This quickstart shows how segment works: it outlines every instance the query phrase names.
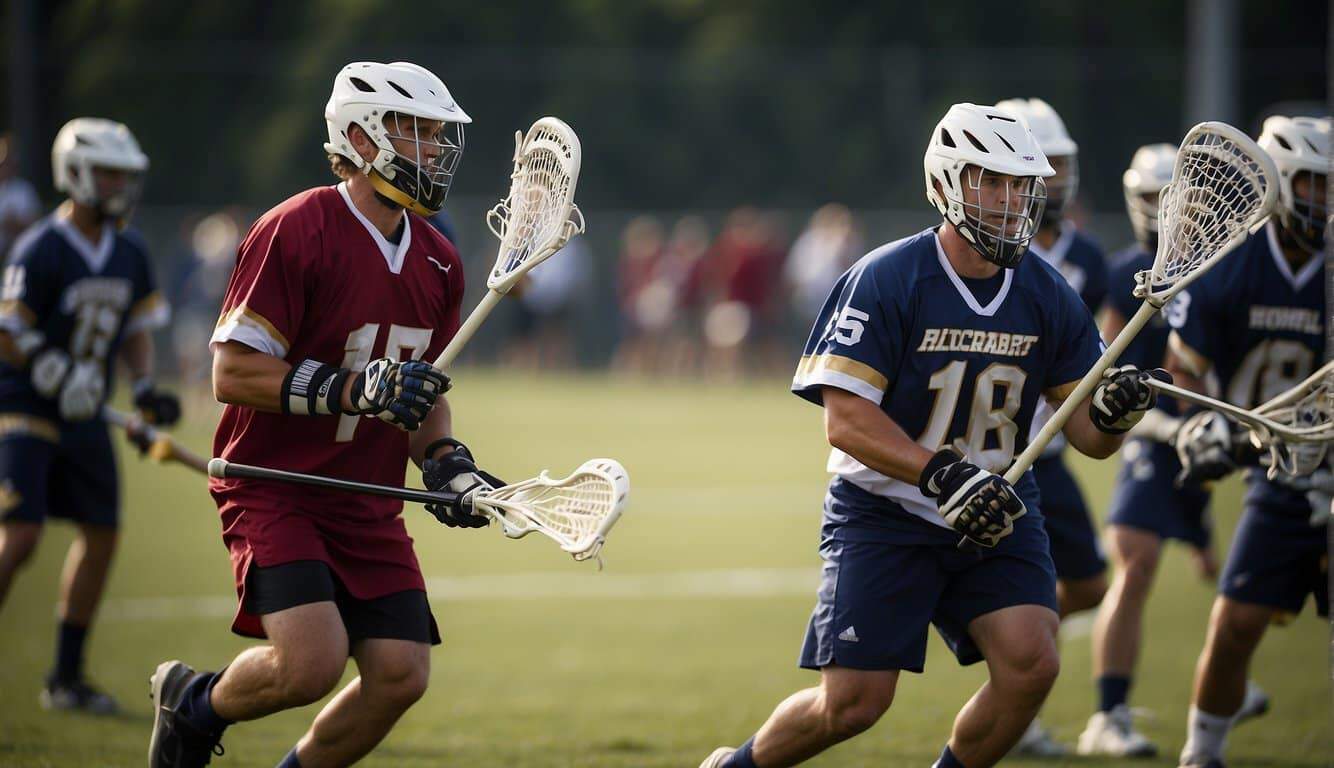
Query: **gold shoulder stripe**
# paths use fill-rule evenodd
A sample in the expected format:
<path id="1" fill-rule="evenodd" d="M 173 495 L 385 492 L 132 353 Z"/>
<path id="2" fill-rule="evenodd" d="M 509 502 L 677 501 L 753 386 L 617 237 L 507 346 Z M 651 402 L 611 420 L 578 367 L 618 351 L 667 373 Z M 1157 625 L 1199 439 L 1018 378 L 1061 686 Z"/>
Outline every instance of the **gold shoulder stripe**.
<path id="1" fill-rule="evenodd" d="M 795 377 L 800 380 L 825 370 L 840 373 L 860 380 L 882 392 L 888 389 L 888 378 L 870 366 L 847 357 L 826 353 L 819 355 L 808 355 L 802 357 Z"/>
<path id="2" fill-rule="evenodd" d="M 17 315 L 24 324 L 30 327 L 36 324 L 36 313 L 20 299 L 10 299 L 8 300 L 0 301 L 0 315 Z"/>
<path id="3" fill-rule="evenodd" d="M 160 291 L 154 291 L 143 298 L 132 307 L 129 314 L 132 318 L 158 309 L 165 304 L 164 298 Z"/>
<path id="4" fill-rule="evenodd" d="M 215 328 L 220 327 L 230 322 L 239 322 L 243 319 L 247 322 L 258 327 L 274 341 L 280 344 L 284 350 L 290 350 L 291 345 L 287 338 L 277 330 L 275 326 L 261 315 L 243 304 L 235 307 L 220 318 Z"/>

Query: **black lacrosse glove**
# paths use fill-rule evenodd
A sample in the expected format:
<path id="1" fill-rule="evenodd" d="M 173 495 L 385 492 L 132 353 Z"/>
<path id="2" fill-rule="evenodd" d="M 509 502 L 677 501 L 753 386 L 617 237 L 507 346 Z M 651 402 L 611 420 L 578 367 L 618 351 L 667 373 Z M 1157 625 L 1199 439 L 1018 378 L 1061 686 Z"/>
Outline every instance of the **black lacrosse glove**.
<path id="1" fill-rule="evenodd" d="M 133 388 L 133 404 L 146 423 L 157 426 L 172 426 L 181 418 L 181 407 L 179 399 L 173 394 L 157 390 L 151 381 L 144 380 L 135 384 Z"/>
<path id="2" fill-rule="evenodd" d="M 1145 381 L 1150 377 L 1168 383 L 1173 381 L 1171 374 L 1160 368 L 1142 370 L 1132 365 L 1126 365 L 1105 371 L 1090 400 L 1089 417 L 1096 428 L 1107 434 L 1123 434 L 1133 428 L 1156 403 L 1156 393 Z"/>
<path id="3" fill-rule="evenodd" d="M 353 381 L 349 398 L 354 413 L 377 417 L 407 431 L 416 430 L 434 406 L 438 397 L 448 391 L 450 384 L 449 377 L 426 362 L 415 360 L 401 363 L 389 358 L 381 358 L 370 363 Z"/>
<path id="4" fill-rule="evenodd" d="M 967 541 L 990 548 L 1013 532 L 1013 520 L 1026 513 L 1026 507 L 1013 488 L 1005 479 L 964 460 L 954 451 L 944 449 L 935 454 L 922 472 L 919 487 L 924 496 L 936 500 L 939 513 L 952 528 L 964 536 L 961 546 Z"/>
<path id="5" fill-rule="evenodd" d="M 469 449 L 459 441 L 447 438 L 431 443 L 424 454 L 430 457 L 443 446 L 453 446 L 453 450 L 437 458 L 426 458 L 422 464 L 423 483 L 428 491 L 449 491 L 457 494 L 456 501 L 426 504 L 426 509 L 442 523 L 450 527 L 479 528 L 489 525 L 489 518 L 474 513 L 471 503 L 470 493 L 480 488 L 497 488 L 505 485 L 504 481 L 478 468 Z"/>
<path id="6" fill-rule="evenodd" d="M 1250 431 L 1214 411 L 1202 410 L 1183 421 L 1176 434 L 1174 444 L 1182 468 L 1176 479 L 1176 486 L 1198 485 L 1218 480 L 1243 467 L 1257 465 L 1262 451 L 1251 442 Z"/>

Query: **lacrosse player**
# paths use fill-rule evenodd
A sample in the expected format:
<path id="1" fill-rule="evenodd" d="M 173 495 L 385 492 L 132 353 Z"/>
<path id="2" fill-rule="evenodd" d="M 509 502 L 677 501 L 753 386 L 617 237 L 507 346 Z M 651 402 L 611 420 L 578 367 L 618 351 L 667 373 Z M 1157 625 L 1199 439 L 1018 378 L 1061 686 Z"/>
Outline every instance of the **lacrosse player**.
<path id="1" fill-rule="evenodd" d="M 157 390 L 153 383 L 153 330 L 167 323 L 168 308 L 155 284 L 143 242 L 121 229 L 136 204 L 149 161 L 126 126 L 103 119 L 81 118 L 68 122 L 58 133 L 52 151 L 54 185 L 69 198 L 53 213 L 36 223 L 15 242 L 0 291 L 0 603 L 4 598 L 18 568 L 30 558 L 49 516 L 74 521 L 78 534 L 69 551 L 62 580 L 55 665 L 39 698 L 44 707 L 107 714 L 117 710 L 115 700 L 86 681 L 83 674 L 84 648 L 116 548 L 119 523 L 119 484 L 113 451 L 101 410 L 111 388 L 114 362 L 122 359 L 132 378 L 135 403 L 151 423 L 171 424 L 180 416 L 177 398 Z"/>
<path id="2" fill-rule="evenodd" d="M 325 146 L 340 184 L 301 192 L 260 217 L 242 243 L 213 340 L 215 396 L 226 405 L 215 439 L 214 452 L 227 460 L 382 484 L 402 485 L 408 457 L 422 466 L 427 488 L 463 490 L 496 480 L 478 470 L 464 445 L 451 439 L 446 376 L 429 364 L 457 330 L 464 287 L 461 262 L 453 246 L 424 219 L 442 207 L 463 147 L 463 125 L 471 121 L 437 76 L 414 64 L 357 62 L 339 71 L 325 112 L 329 141 Z M 199 672 L 180 662 L 164 662 L 152 679 L 156 716 L 150 749 L 150 766 L 198 766 L 207 763 L 227 724 L 313 703 L 333 690 L 351 656 L 361 674 L 326 706 L 280 765 L 349 765 L 373 749 L 428 685 L 429 647 L 440 640 L 398 501 L 258 481 L 213 479 L 209 487 L 218 504 L 240 599 L 232 631 L 271 643 L 249 649 L 217 673 Z M 431 511 L 449 525 L 485 525 L 465 509 L 431 506 Z"/>
<path id="3" fill-rule="evenodd" d="M 941 225 L 871 251 L 839 279 L 817 320 L 791 387 L 796 394 L 824 407 L 832 479 L 825 502 L 821 547 L 825 573 L 801 655 L 801 667 L 821 670 L 821 683 L 784 700 L 758 733 L 737 749 L 719 748 L 703 764 L 704 768 L 794 765 L 872 726 L 890 706 L 901 670 L 923 671 L 928 625 L 934 624 L 963 665 L 986 660 L 991 679 L 962 710 L 937 764 L 946 768 L 991 766 L 1012 748 L 1033 718 L 1056 677 L 1058 666 L 1056 577 L 1033 478 L 1027 474 L 1014 488 L 999 475 L 1026 443 L 1039 399 L 1061 400 L 1100 356 L 1101 344 L 1090 311 L 1056 270 L 1040 259 L 1023 258 L 1046 202 L 1043 179 L 1054 173 L 1030 131 L 1014 116 L 992 107 L 957 103 L 932 132 L 924 160 L 927 197 L 945 219 Z M 1073 446 L 1090 455 L 1106 458 L 1155 400 L 1140 371 L 1129 367 L 1109 372 L 1063 430 Z"/>
<path id="4" fill-rule="evenodd" d="M 1330 159 L 1330 119 L 1276 116 L 1265 120 L 1258 143 L 1272 158 L 1279 173 L 1278 215 L 1179 297 L 1170 318 L 1169 367 L 1179 374 L 1183 386 L 1203 393 L 1202 377 L 1215 372 L 1225 401 L 1249 409 L 1302 382 L 1321 364 L 1325 339 L 1324 236 L 1328 213 L 1325 187 Z M 1268 625 L 1299 613 L 1308 595 L 1314 593 L 1318 614 L 1328 615 L 1325 513 L 1315 525 L 1305 493 L 1252 468 L 1248 473 L 1244 510 L 1220 579 L 1204 647 L 1198 660 L 1186 743 L 1179 760 L 1182 766 L 1221 766 L 1227 734 L 1243 704 L 1249 662 Z M 1186 419 L 1176 435 L 1185 480 L 1213 480 L 1256 459 L 1245 432 L 1214 411 L 1202 411 Z"/>
<path id="5" fill-rule="evenodd" d="M 1055 173 L 1046 180 L 1047 198 L 1039 226 L 1028 249 L 1057 270 L 1081 298 L 1091 313 L 1096 315 L 1107 296 L 1109 274 L 1102 248 L 1064 216 L 1077 190 L 1079 178 L 1077 147 L 1059 115 L 1043 100 L 1034 98 L 1001 100 L 996 107 L 1019 117 L 1034 135 Z M 1032 466 L 1042 500 L 1042 510 L 1057 576 L 1057 596 L 1061 618 L 1097 606 L 1106 590 L 1105 563 L 1091 515 L 1078 484 L 1061 457 L 1067 443 L 1058 434 Z M 1034 720 L 1015 748 L 1016 753 L 1043 756 L 1061 756 L 1068 751 Z M 1051 408 L 1040 403 L 1036 430 L 1051 416 Z"/>

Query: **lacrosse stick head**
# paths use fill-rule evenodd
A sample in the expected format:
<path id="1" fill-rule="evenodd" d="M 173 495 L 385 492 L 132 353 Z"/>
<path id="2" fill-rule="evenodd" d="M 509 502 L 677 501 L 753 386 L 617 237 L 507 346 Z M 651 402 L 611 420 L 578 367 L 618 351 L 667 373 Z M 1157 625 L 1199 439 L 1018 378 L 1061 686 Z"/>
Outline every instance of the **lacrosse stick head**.
<path id="1" fill-rule="evenodd" d="M 1171 181 L 1161 192 L 1159 204 L 1159 235 L 1156 257 L 1151 271 L 1138 277 L 1137 295 L 1160 307 L 1239 243 L 1273 211 L 1277 198 L 1278 173 L 1271 158 L 1252 140 L 1236 128 L 1220 122 L 1204 122 L 1189 130 L 1177 153 Z"/>
<path id="2" fill-rule="evenodd" d="M 1313 474 L 1325 460 L 1330 440 L 1334 440 L 1334 363 L 1330 363 L 1295 389 L 1257 408 L 1255 413 L 1291 430 L 1291 436 L 1281 436 L 1266 430 L 1253 428 L 1254 440 L 1269 451 L 1270 459 L 1267 475 L 1272 481 L 1281 472 L 1292 477 L 1304 477 Z"/>
<path id="3" fill-rule="evenodd" d="M 475 507 L 499 522 L 506 536 L 519 538 L 535 531 L 550 537 L 578 561 L 598 557 L 607 533 L 620 517 L 628 501 L 629 477 L 623 466 L 613 459 L 593 459 L 586 462 L 565 478 L 555 479 L 544 472 L 537 478 L 491 490 L 479 491 L 474 500 Z"/>
<path id="4" fill-rule="evenodd" d="M 584 231 L 584 219 L 573 201 L 581 165 L 581 146 L 577 136 L 567 124 L 554 117 L 543 117 L 534 123 L 526 135 L 516 132 L 514 163 L 509 194 L 487 214 L 488 227 L 500 241 L 499 255 L 487 282 L 488 288 L 504 294 L 523 274 L 560 249 L 571 237 Z"/>

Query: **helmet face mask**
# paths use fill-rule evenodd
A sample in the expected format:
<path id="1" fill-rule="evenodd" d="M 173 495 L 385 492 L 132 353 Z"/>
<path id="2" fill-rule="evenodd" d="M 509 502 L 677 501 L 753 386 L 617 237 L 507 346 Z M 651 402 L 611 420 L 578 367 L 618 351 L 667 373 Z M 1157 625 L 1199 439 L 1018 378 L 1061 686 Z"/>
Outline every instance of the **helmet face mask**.
<path id="1" fill-rule="evenodd" d="M 1048 155 L 1048 159 L 1056 174 L 1045 181 L 1047 196 L 1040 227 L 1045 228 L 1059 226 L 1064 217 L 1065 209 L 1070 201 L 1074 199 L 1078 188 L 1079 175 L 1077 155 Z"/>
<path id="2" fill-rule="evenodd" d="M 1279 177 L 1277 218 L 1285 237 L 1310 254 L 1323 250 L 1328 216 L 1326 185 L 1331 157 L 1331 118 L 1292 117 L 1276 115 L 1265 120 L 1258 144 L 1274 161 Z"/>
<path id="3" fill-rule="evenodd" d="M 1130 166 L 1122 175 L 1123 193 L 1127 212 L 1136 241 L 1149 253 L 1156 253 L 1159 228 L 1159 204 L 1161 191 L 1171 181 L 1178 148 L 1166 142 L 1141 146 L 1133 156 Z"/>
<path id="4" fill-rule="evenodd" d="M 424 216 L 432 216 L 442 208 L 463 151 L 463 125 L 472 120 L 457 104 L 442 81 L 426 69 L 407 62 L 355 62 L 344 67 L 335 78 L 332 94 L 324 110 L 329 140 L 324 146 L 327 153 L 344 157 L 369 178 L 376 191 L 384 200 Z M 353 145 L 352 126 L 356 125 L 375 148 L 368 159 Z"/>
<path id="5" fill-rule="evenodd" d="M 961 175 L 963 193 L 961 202 L 964 212 L 964 222 L 959 231 L 984 258 L 1003 267 L 1017 266 L 1039 226 L 1047 197 L 1045 181 L 1037 176 L 1023 177 L 1006 176 L 977 166 L 966 166 Z"/>
<path id="6" fill-rule="evenodd" d="M 377 162 L 363 168 L 379 193 L 391 202 L 425 216 L 430 216 L 442 209 L 464 148 L 464 128 L 462 123 L 445 122 L 394 112 L 384 117 L 384 137 L 391 146 L 387 167 L 382 173 Z"/>

